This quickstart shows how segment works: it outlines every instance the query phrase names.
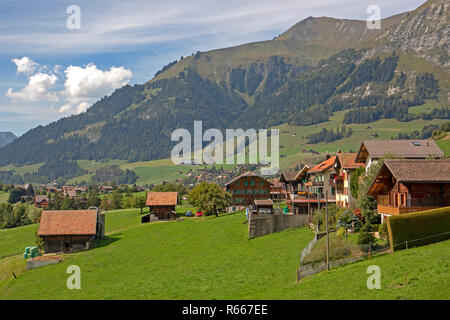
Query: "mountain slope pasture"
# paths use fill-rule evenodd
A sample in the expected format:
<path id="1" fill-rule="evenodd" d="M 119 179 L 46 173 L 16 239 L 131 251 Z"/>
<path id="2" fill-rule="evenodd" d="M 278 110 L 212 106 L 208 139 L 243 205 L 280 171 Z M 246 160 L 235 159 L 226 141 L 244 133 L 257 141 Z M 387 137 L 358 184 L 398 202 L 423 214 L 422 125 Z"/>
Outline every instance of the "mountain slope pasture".
<path id="1" fill-rule="evenodd" d="M 137 225 L 133 228 L 110 233 L 95 249 L 70 255 L 64 255 L 64 263 L 23 272 L 17 279 L 0 284 L 0 299 L 222 299 L 241 299 L 258 292 L 280 289 L 295 281 L 300 251 L 313 238 L 313 233 L 307 228 L 294 229 L 250 240 L 247 239 L 247 224 L 243 224 L 246 218 L 244 212 L 213 218 L 193 218 L 179 221 Z M 66 268 L 70 265 L 78 265 L 81 269 L 81 290 L 67 290 L 66 285 Z"/>
<path id="2" fill-rule="evenodd" d="M 36 244 L 35 240 L 39 225 L 37 224 L 30 225 L 24 226 L 8 229 L 0 229 L 0 259 L 3 257 L 13 255 L 20 254 L 24 252 L 25 247 L 30 246 L 35 246 Z"/>
<path id="3" fill-rule="evenodd" d="M 9 193 L 8 192 L 0 191 L 0 203 L 6 203 L 9 197 Z"/>
<path id="4" fill-rule="evenodd" d="M 396 119 L 407 123 L 413 120 L 426 119 L 430 120 L 449 119 L 448 96 L 450 86 L 448 48 L 448 23 L 450 8 L 447 0 L 431 0 L 414 11 L 383 19 L 382 30 L 367 30 L 366 21 L 325 18 L 307 18 L 273 40 L 206 52 L 201 52 L 168 65 L 153 79 L 143 84 L 127 85 L 95 103 L 84 113 L 61 119 L 50 124 L 33 129 L 0 150 L 0 168 L 10 165 L 21 166 L 63 159 L 68 161 L 88 159 L 103 160 L 119 159 L 128 163 L 168 158 L 175 143 L 170 141 L 171 132 L 180 127 L 191 131 L 195 120 L 203 120 L 203 129 L 216 128 L 267 128 L 287 124 L 309 128 L 314 124 L 325 124 L 340 111 L 346 111 L 343 121 L 347 124 L 370 123 L 384 119 Z M 420 112 L 420 105 L 429 105 L 431 111 Z M 142 175 L 153 176 L 144 169 L 139 169 Z M 408 107 L 416 108 L 410 113 Z"/>

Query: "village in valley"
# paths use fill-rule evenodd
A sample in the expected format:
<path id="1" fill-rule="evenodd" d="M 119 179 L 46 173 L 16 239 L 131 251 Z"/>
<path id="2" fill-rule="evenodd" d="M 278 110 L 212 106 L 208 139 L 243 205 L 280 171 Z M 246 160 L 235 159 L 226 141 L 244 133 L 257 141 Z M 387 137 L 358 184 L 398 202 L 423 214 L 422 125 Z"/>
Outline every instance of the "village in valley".
<path id="1" fill-rule="evenodd" d="M 13 217 L 20 211 L 23 215 L 15 217 L 17 226 L 37 223 L 35 244 L 23 248 L 23 257 L 28 270 L 70 261 L 72 254 L 104 246 L 109 234 L 109 222 L 121 225 L 117 218 L 125 212 L 124 220 L 136 215 L 128 228 L 165 223 L 181 224 L 191 221 L 237 216 L 245 223 L 247 241 L 289 230 L 306 230 L 314 236 L 308 246 L 290 254 L 301 258 L 300 265 L 293 271 L 300 286 L 303 278 L 355 261 L 367 260 L 378 254 L 383 255 L 448 239 L 450 196 L 450 161 L 434 140 L 364 140 L 356 153 L 338 151 L 334 154 L 327 153 L 322 162 L 305 164 L 298 170 L 282 171 L 276 176 L 261 176 L 257 167 L 239 166 L 234 169 L 235 175 L 225 183 L 217 184 L 214 177 L 190 185 L 168 182 L 148 188 L 135 185 L 74 186 L 53 184 L 2 186 L 4 190 L 10 189 L 10 203 L 17 197 L 15 208 L 10 205 Z M 34 212 L 34 221 L 30 220 L 29 210 Z M 12 222 L 5 220 L 3 227 Z"/>
<path id="2" fill-rule="evenodd" d="M 0 300 L 147 300 L 146 311 L 162 311 L 165 317 L 174 318 L 259 316 L 273 319 L 289 305 L 300 316 L 306 308 L 322 316 L 323 309 L 301 304 L 305 300 L 450 300 L 450 0 L 347 1 L 313 1 L 213 1 L 173 2 L 112 0 L 100 3 L 82 0 L 77 4 L 16 1 L 12 4 L 0 3 L 1 39 L 0 124 Z M 340 305 L 330 309 L 332 316 L 352 310 Z M 272 300 L 303 301 L 277 305 Z M 386 310 L 376 306 L 367 308 L 381 314 Z M 168 306 L 160 300 L 179 300 Z"/>

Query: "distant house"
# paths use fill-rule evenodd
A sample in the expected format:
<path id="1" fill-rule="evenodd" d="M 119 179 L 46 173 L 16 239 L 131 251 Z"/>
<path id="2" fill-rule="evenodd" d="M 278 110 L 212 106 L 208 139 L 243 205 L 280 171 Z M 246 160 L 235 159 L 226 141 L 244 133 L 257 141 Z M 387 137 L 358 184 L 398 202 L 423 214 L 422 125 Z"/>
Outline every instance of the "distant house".
<path id="1" fill-rule="evenodd" d="M 406 159 L 387 159 L 383 164 L 367 193 L 377 199 L 377 211 L 382 217 L 383 222 L 387 216 L 426 210 L 441 207 L 450 206 L 450 159 L 404 160 Z"/>
<path id="2" fill-rule="evenodd" d="M 283 186 L 284 188 L 285 197 L 287 200 L 292 199 L 293 199 L 294 195 L 297 194 L 298 188 L 298 182 L 296 179 L 296 177 L 298 173 L 294 171 L 284 171 L 286 172 L 282 172 L 279 181 Z"/>
<path id="3" fill-rule="evenodd" d="M 269 199 L 270 195 L 270 187 L 272 183 L 264 178 L 249 171 L 243 174 L 228 182 L 225 186 L 227 191 L 231 194 L 232 198 L 232 206 L 243 207 L 247 207 L 253 204 L 255 199 Z"/>
<path id="4" fill-rule="evenodd" d="M 363 141 L 356 156 L 355 163 L 364 163 L 367 171 L 373 162 L 384 157 L 389 156 L 396 158 L 407 159 L 411 159 L 444 158 L 444 153 L 433 140 L 368 140 Z"/>
<path id="5" fill-rule="evenodd" d="M 355 196 L 357 195 L 352 195 L 350 186 L 351 176 L 354 171 L 360 167 L 364 167 L 364 163 L 356 163 L 355 161 L 356 153 L 344 153 L 338 152 L 334 166 L 336 173 L 335 175 L 331 177 L 330 184 L 335 187 L 336 193 L 336 204 L 341 207 L 348 207 L 355 202 Z"/>
<path id="6" fill-rule="evenodd" d="M 77 210 L 43 211 L 41 217 L 38 235 L 43 239 L 44 243 L 45 253 L 57 253 L 59 252 L 70 253 L 89 249 L 95 247 L 95 239 L 99 239 L 104 236 L 105 228 L 105 216 L 97 208 L 86 210 Z"/>
<path id="7" fill-rule="evenodd" d="M 64 197 L 68 197 L 72 199 L 75 199 L 77 196 L 77 192 L 73 186 L 62 186 L 62 190 L 63 190 Z"/>
<path id="8" fill-rule="evenodd" d="M 148 192 L 147 195 L 146 205 L 148 206 L 151 214 L 155 214 L 159 220 L 170 220 L 175 219 L 177 215 L 175 211 L 178 199 L 178 192 Z"/>
<path id="9" fill-rule="evenodd" d="M 112 193 L 112 192 L 114 188 L 111 186 L 102 186 L 101 188 L 101 192 L 104 193 Z"/>
<path id="10" fill-rule="evenodd" d="M 46 195 L 36 195 L 34 201 L 34 203 L 35 207 L 47 209 L 45 208 L 48 208 L 49 202 L 49 197 Z"/>
<path id="11" fill-rule="evenodd" d="M 330 184 L 330 180 L 334 177 L 335 173 L 334 167 L 337 157 L 333 156 L 327 155 L 326 160 L 312 167 L 308 171 L 308 182 L 304 184 L 308 187 L 308 193 L 313 197 L 320 198 L 324 199 L 327 192 L 328 194 L 328 201 L 335 201 L 336 190 L 334 186 Z"/>
<path id="12" fill-rule="evenodd" d="M 274 179 L 269 179 L 268 181 L 271 183 L 270 188 L 270 199 L 278 201 L 283 200 L 285 199 L 284 184 L 277 179 L 276 178 Z"/>

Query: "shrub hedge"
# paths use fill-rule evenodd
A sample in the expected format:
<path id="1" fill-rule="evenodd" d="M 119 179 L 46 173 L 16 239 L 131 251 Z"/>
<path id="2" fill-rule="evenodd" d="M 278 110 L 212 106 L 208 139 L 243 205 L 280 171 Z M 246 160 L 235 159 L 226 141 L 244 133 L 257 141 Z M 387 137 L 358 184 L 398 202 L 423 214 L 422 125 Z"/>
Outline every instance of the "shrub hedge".
<path id="1" fill-rule="evenodd" d="M 442 208 L 419 212 L 395 216 L 388 217 L 387 224 L 389 236 L 389 240 L 392 250 L 400 250 L 406 248 L 406 241 L 408 241 L 408 248 L 449 239 L 450 239 L 450 206 Z"/>

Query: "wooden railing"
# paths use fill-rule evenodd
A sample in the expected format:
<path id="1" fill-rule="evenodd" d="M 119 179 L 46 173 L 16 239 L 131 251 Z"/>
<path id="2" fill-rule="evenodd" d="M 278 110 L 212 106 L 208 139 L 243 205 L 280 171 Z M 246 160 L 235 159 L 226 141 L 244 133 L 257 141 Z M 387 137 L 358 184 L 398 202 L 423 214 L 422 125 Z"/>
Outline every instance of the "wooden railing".
<path id="1" fill-rule="evenodd" d="M 386 205 L 378 205 L 378 213 L 382 214 L 397 215 L 415 212 L 424 211 L 438 208 L 440 207 L 397 207 Z"/>

